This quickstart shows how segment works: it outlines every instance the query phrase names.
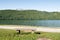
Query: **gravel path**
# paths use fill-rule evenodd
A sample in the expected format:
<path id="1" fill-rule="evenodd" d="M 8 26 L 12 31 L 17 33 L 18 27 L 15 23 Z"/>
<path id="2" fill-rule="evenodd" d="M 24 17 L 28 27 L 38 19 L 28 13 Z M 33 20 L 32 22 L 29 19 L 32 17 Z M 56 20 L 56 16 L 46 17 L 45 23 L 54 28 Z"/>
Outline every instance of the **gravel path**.
<path id="1" fill-rule="evenodd" d="M 55 32 L 60 33 L 60 28 L 55 28 L 43 27 L 38 27 L 34 26 L 36 27 L 31 26 L 27 26 L 19 25 L 20 26 L 16 25 L 0 25 L 0 29 L 9 29 L 13 30 L 22 29 L 33 29 L 37 31 L 48 32 Z"/>

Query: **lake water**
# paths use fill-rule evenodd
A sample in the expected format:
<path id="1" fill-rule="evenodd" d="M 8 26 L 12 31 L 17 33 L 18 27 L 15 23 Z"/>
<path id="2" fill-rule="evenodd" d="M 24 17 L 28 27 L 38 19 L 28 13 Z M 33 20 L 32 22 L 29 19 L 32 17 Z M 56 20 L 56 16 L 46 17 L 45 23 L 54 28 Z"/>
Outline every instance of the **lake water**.
<path id="1" fill-rule="evenodd" d="M 0 20 L 0 24 L 4 24 L 17 25 L 29 25 L 36 26 L 40 26 L 53 27 L 60 27 L 60 20 Z"/>

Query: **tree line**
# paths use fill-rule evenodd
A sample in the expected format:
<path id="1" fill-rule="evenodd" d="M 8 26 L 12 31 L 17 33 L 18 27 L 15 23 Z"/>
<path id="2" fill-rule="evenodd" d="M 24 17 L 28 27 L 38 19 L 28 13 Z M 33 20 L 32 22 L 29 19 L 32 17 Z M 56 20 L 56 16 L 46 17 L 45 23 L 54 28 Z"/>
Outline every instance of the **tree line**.
<path id="1" fill-rule="evenodd" d="M 0 10 L 0 20 L 60 20 L 60 12 L 50 12 L 44 11 L 32 10 Z"/>

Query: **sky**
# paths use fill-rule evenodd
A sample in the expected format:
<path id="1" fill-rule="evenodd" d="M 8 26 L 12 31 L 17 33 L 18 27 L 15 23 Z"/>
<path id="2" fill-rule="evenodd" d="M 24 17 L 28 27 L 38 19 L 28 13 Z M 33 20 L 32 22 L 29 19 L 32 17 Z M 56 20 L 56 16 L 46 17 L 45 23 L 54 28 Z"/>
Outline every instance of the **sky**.
<path id="1" fill-rule="evenodd" d="M 47 11 L 59 11 L 60 13 L 60 0 L 0 0 L 0 10 L 5 9 L 11 9 L 24 10 L 34 10 Z"/>

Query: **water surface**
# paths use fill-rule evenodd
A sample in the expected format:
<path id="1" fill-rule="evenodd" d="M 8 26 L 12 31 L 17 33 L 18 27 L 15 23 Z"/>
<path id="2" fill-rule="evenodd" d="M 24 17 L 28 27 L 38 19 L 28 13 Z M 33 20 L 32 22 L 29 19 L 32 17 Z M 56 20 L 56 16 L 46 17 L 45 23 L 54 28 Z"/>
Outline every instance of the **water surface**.
<path id="1" fill-rule="evenodd" d="M 40 26 L 53 27 L 60 27 L 60 20 L 0 20 L 0 24 L 4 24 L 15 25 L 29 25 L 36 26 Z"/>

